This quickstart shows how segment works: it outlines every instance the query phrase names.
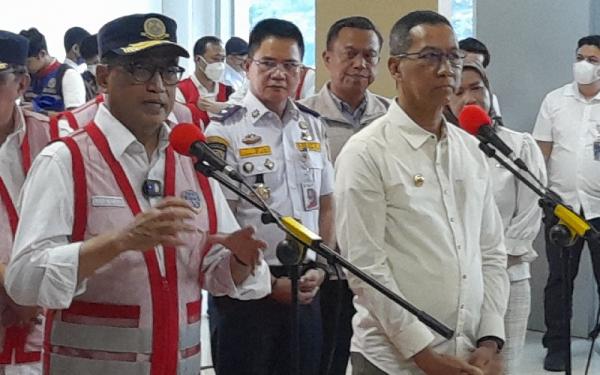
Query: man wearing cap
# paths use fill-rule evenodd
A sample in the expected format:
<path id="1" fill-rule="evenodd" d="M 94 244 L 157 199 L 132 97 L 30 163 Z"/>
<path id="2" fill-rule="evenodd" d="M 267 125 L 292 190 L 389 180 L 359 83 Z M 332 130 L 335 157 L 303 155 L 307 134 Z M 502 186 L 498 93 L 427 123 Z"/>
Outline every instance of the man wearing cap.
<path id="1" fill-rule="evenodd" d="M 15 304 L 7 295 L 4 288 L 4 280 L 5 268 L 10 258 L 13 241 L 19 217 L 16 208 L 16 203 L 27 173 L 35 156 L 51 139 L 58 136 L 58 129 L 50 130 L 47 117 L 21 108 L 16 104 L 16 100 L 24 93 L 30 82 L 30 78 L 25 67 L 28 50 L 28 40 L 22 36 L 5 31 L 0 31 L 0 214 L 2 218 L 0 222 L 0 278 L 2 282 L 0 290 L 0 314 L 1 318 L 0 339 L 0 373 L 21 374 L 41 374 L 40 357 L 42 338 L 42 326 L 38 319 L 37 307 L 22 307 Z"/>
<path id="2" fill-rule="evenodd" d="M 44 35 L 35 28 L 30 28 L 19 33 L 29 40 L 29 49 L 27 61 L 27 68 L 33 80 L 23 98 L 32 104 L 34 111 L 50 114 L 77 107 L 85 103 L 85 88 L 81 74 L 66 64 L 62 64 L 49 54 Z"/>
<path id="3" fill-rule="evenodd" d="M 538 204 L 539 197 L 526 185 L 518 181 L 516 177 L 492 158 L 487 158 L 493 181 L 494 197 L 502 219 L 508 256 L 508 272 L 510 283 L 509 299 L 505 318 L 506 343 L 503 349 L 503 357 L 505 364 L 505 375 L 515 375 L 523 373 L 519 369 L 519 364 L 525 342 L 527 327 L 531 304 L 530 277 L 530 263 L 538 257 L 533 247 L 533 242 L 539 232 L 542 215 L 542 211 Z M 479 61 L 467 57 L 463 66 L 461 84 L 452 96 L 444 114 L 446 119 L 454 124 L 458 124 L 458 118 L 465 105 L 476 104 L 485 110 L 494 121 L 493 128 L 495 132 L 515 153 L 528 167 L 530 171 L 545 185 L 546 181 L 546 171 L 544 159 L 540 149 L 530 134 L 513 131 L 503 126 L 502 119 L 495 112 L 488 78 L 483 66 Z"/>
<path id="4" fill-rule="evenodd" d="M 168 143 L 169 129 L 165 122 L 174 102 L 175 88 L 183 69 L 177 65 L 179 56 L 189 56 L 176 42 L 176 23 L 161 14 L 135 14 L 113 20 L 100 29 L 98 41 L 102 64 L 97 67 L 98 82 L 107 89 L 107 103 L 100 106 L 93 122 L 80 131 L 45 148 L 35 161 L 22 193 L 21 218 L 28 226 L 20 226 L 16 235 L 13 256 L 6 275 L 6 287 L 10 296 L 24 305 L 38 305 L 47 308 L 43 363 L 46 374 L 198 374 L 200 370 L 200 343 L 201 287 L 216 295 L 229 295 L 236 298 L 260 298 L 270 292 L 269 274 L 259 249 L 266 244 L 254 238 L 252 228 L 239 229 L 218 185 L 195 172 L 191 158 L 175 154 Z"/>
<path id="5" fill-rule="evenodd" d="M 94 99 L 99 92 L 99 88 L 96 81 L 96 68 L 99 62 L 97 39 L 97 35 L 92 35 L 87 37 L 82 41 L 79 49 L 82 57 L 85 61 L 87 70 L 82 73 L 82 77 L 84 80 L 86 91 L 86 100 L 88 101 Z"/>
<path id="6" fill-rule="evenodd" d="M 81 74 L 85 71 L 85 62 L 81 52 L 81 45 L 84 39 L 90 36 L 90 33 L 80 27 L 76 26 L 68 29 L 64 35 L 64 45 L 66 56 L 64 63 L 73 68 Z"/>
<path id="7" fill-rule="evenodd" d="M 195 116 L 201 119 L 205 127 L 210 123 L 209 115 L 217 113 L 227 105 L 223 104 L 227 102 L 230 96 L 234 91 L 232 87 L 221 83 L 225 69 L 225 53 L 220 39 L 213 36 L 206 36 L 197 40 L 194 47 L 195 72 L 189 77 L 183 80 L 178 84 L 176 96 L 176 100 L 187 105 Z"/>
<path id="8" fill-rule="evenodd" d="M 226 63 L 225 70 L 222 82 L 226 85 L 231 86 L 236 92 L 244 89 L 246 78 L 246 73 L 244 69 L 244 65 L 248 52 L 248 43 L 239 37 L 231 37 L 225 44 Z"/>
<path id="9" fill-rule="evenodd" d="M 290 22 L 277 19 L 267 19 L 258 23 L 250 33 L 249 54 L 245 67 L 248 75 L 250 89 L 240 106 L 233 106 L 213 120 L 207 130 L 207 143 L 226 159 L 270 206 L 281 214 L 297 218 L 310 230 L 321 235 L 327 244 L 333 244 L 333 202 L 332 197 L 333 175 L 324 128 L 316 113 L 290 100 L 299 80 L 304 44 L 300 30 Z M 228 199 L 240 223 L 256 225 L 259 235 L 269 243 L 264 256 L 269 264 L 273 280 L 273 293 L 267 298 L 245 301 L 226 296 L 214 298 L 214 314 L 209 317 L 217 322 L 216 372 L 220 375 L 261 374 L 288 374 L 292 364 L 290 350 L 290 305 L 291 295 L 289 273 L 276 256 L 277 245 L 287 236 L 274 225 L 262 225 L 260 211 L 232 194 L 227 194 Z M 300 373 L 304 375 L 318 375 L 322 340 L 318 290 L 325 274 L 311 250 L 304 259 L 298 294 L 299 303 L 300 341 L 298 350 L 301 361 Z"/>

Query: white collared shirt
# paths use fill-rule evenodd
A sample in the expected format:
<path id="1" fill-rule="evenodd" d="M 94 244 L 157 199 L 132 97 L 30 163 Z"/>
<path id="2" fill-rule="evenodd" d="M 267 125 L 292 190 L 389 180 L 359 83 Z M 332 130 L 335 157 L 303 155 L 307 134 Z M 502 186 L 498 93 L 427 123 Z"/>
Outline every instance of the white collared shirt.
<path id="1" fill-rule="evenodd" d="M 25 126 L 25 120 L 21 108 L 15 104 L 14 115 L 15 122 L 13 132 L 6 137 L 5 141 L 0 146 L 0 176 L 6 187 L 13 202 L 17 202 L 19 195 L 25 179 L 25 176 L 23 168 L 21 146 L 25 136 L 26 131 Z"/>
<path id="2" fill-rule="evenodd" d="M 485 336 L 505 337 L 503 319 L 507 303 L 509 286 L 501 219 L 494 201 L 491 177 L 487 163 L 474 138 L 456 127 L 443 125 L 447 135 L 439 139 L 413 122 L 394 100 L 386 114 L 352 137 L 337 158 L 335 189 L 337 238 L 343 254 L 349 261 L 410 302 L 455 330 L 455 336 L 449 341 L 434 333 L 409 313 L 350 274 L 348 279 L 355 294 L 354 302 L 357 312 L 353 320 L 352 350 L 360 352 L 372 363 L 389 374 L 413 374 L 417 371 L 411 357 L 429 345 L 438 352 L 466 358 L 478 339 Z"/>
<path id="3" fill-rule="evenodd" d="M 239 72 L 229 65 L 230 64 L 225 63 L 225 69 L 222 81 L 223 84 L 230 86 L 236 91 L 244 90 L 245 82 L 247 80 L 246 75 L 244 71 Z"/>
<path id="4" fill-rule="evenodd" d="M 562 197 L 576 211 L 583 209 L 586 218 L 590 219 L 600 217 L 600 160 L 594 160 L 594 142 L 597 138 L 600 142 L 600 93 L 588 101 L 581 95 L 576 82 L 568 84 L 549 93 L 544 99 L 537 117 L 533 135 L 536 140 L 553 143 L 553 147 L 547 164 L 550 187 Z"/>
<path id="5" fill-rule="evenodd" d="M 524 184 L 518 181 L 514 175 L 492 158 L 487 158 L 493 180 L 494 197 L 499 209 L 504 229 L 506 250 L 509 255 L 520 257 L 521 262 L 515 264 L 508 268 L 509 277 L 512 282 L 530 278 L 529 263 L 536 258 L 537 254 L 533 248 L 533 243 L 540 229 L 542 212 L 537 194 Z M 496 133 L 528 167 L 531 172 L 546 186 L 547 180 L 545 164 L 541 151 L 530 134 L 517 132 L 502 126 L 495 126 Z"/>
<path id="6" fill-rule="evenodd" d="M 20 201 L 21 224 L 18 228 L 12 258 L 6 274 L 6 290 L 15 300 L 24 305 L 36 305 L 48 308 L 64 309 L 70 306 L 72 299 L 85 291 L 85 282 L 78 283 L 79 252 L 82 242 L 69 242 L 73 221 L 73 182 L 70 153 L 62 141 L 47 146 L 37 157 L 25 182 Z M 113 117 L 105 105 L 101 104 L 95 118 L 95 122 L 106 137 L 112 152 L 120 163 L 133 187 L 141 187 L 146 178 L 163 182 L 164 176 L 165 150 L 168 144 L 169 129 L 166 125 L 162 128 L 158 147 L 150 161 L 143 146 L 126 127 Z M 215 295 L 229 295 L 239 299 L 254 299 L 270 294 L 270 273 L 264 261 L 253 276 L 249 276 L 241 285 L 235 286 L 230 273 L 230 251 L 219 246 L 214 246 L 204 259 L 203 269 L 206 273 L 204 287 Z M 216 205 L 218 233 L 231 233 L 239 228 L 217 183 L 211 179 L 210 183 Z M 143 211 L 155 205 L 161 198 L 146 199 L 139 188 L 134 190 Z M 163 273 L 164 266 L 162 249 L 158 246 L 156 250 Z"/>
<path id="7" fill-rule="evenodd" d="M 252 186 L 261 178 L 270 190 L 270 197 L 265 202 L 282 215 L 289 215 L 298 219 L 309 229 L 318 234 L 319 228 L 319 208 L 306 210 L 304 191 L 309 185 L 313 187 L 318 197 L 331 194 L 333 190 L 333 168 L 328 155 L 328 146 L 322 123 L 316 117 L 300 111 L 290 99 L 282 119 L 267 108 L 249 91 L 242 102 L 242 108 L 222 123 L 213 119 L 206 132 L 208 144 L 217 139 L 227 144 L 225 157 L 227 162 L 240 173 L 245 180 Z M 276 245 L 285 238 L 285 234 L 273 224 L 262 225 L 260 211 L 225 189 L 226 198 L 237 202 L 236 217 L 241 225 L 254 225 L 257 229 L 257 236 L 267 242 L 269 246 L 265 253 L 265 258 L 270 265 L 281 265 L 275 254 Z M 315 148 L 304 153 L 299 150 L 299 143 L 310 142 Z M 311 139 L 307 140 L 302 138 L 302 133 L 309 134 Z M 309 254 L 313 259 L 315 254 Z"/>

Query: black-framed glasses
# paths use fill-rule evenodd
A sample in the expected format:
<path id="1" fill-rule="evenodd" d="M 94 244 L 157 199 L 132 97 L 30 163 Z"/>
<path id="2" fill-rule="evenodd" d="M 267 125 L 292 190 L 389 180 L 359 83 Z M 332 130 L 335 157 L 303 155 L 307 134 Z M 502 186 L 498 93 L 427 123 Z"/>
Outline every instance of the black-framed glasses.
<path id="1" fill-rule="evenodd" d="M 456 67 L 460 67 L 464 64 L 464 59 L 466 56 L 466 52 L 459 50 L 454 51 L 446 53 L 440 50 L 432 49 L 426 49 L 421 51 L 412 53 L 405 53 L 391 56 L 393 57 L 400 58 L 418 59 L 425 62 L 429 65 L 435 66 L 439 66 L 445 58 L 452 66 Z"/>
<path id="2" fill-rule="evenodd" d="M 283 71 L 290 74 L 298 73 L 303 64 L 297 61 L 288 61 L 280 62 L 273 60 L 259 60 L 251 59 L 252 62 L 256 64 L 261 72 L 269 72 L 274 70 L 281 65 Z"/>
<path id="3" fill-rule="evenodd" d="M 167 85 L 174 85 L 179 82 L 185 69 L 177 65 L 171 66 L 160 66 L 149 64 L 137 63 L 133 62 L 133 63 L 121 65 L 133 78 L 137 83 L 146 83 L 150 81 L 158 71 L 163 81 Z"/>

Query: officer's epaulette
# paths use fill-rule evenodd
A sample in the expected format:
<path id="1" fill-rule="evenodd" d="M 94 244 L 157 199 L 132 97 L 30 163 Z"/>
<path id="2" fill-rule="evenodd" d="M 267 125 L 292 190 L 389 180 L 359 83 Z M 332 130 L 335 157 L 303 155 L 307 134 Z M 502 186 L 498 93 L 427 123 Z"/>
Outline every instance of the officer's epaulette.
<path id="1" fill-rule="evenodd" d="M 238 105 L 231 104 L 223 109 L 218 113 L 210 117 L 211 121 L 214 121 L 222 123 L 224 122 L 231 117 L 241 109 L 243 108 L 242 106 Z"/>
<path id="2" fill-rule="evenodd" d="M 317 118 L 321 116 L 319 113 L 296 101 L 295 103 L 299 110 L 303 112 L 307 113 Z"/>

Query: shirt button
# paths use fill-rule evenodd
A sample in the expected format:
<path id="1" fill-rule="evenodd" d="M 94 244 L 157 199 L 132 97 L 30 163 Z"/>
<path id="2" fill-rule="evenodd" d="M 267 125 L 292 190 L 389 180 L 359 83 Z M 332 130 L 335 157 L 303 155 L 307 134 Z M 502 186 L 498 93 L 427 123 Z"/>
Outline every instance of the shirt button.
<path id="1" fill-rule="evenodd" d="M 467 279 L 467 275 L 465 274 L 463 275 L 462 276 L 463 279 Z"/>
<path id="2" fill-rule="evenodd" d="M 460 309 L 464 309 L 464 304 L 461 304 L 460 307 Z"/>
<path id="3" fill-rule="evenodd" d="M 446 188 L 445 190 L 444 188 L 443 193 L 447 195 L 448 194 L 448 190 Z"/>

